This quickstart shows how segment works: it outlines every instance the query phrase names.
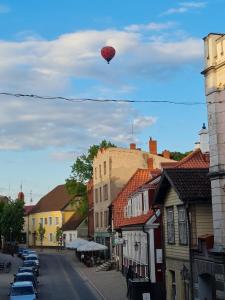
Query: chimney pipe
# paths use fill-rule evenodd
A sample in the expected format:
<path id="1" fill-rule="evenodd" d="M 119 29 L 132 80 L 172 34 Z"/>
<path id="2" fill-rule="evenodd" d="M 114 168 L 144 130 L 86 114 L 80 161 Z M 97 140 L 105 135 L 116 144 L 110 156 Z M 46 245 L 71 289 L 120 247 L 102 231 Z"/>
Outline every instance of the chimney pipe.
<path id="1" fill-rule="evenodd" d="M 130 146 L 131 151 L 132 150 L 136 150 L 136 144 L 135 143 L 131 143 Z"/>
<path id="2" fill-rule="evenodd" d="M 153 170 L 153 158 L 151 157 L 150 156 L 147 160 L 147 166 L 149 170 Z"/>
<path id="3" fill-rule="evenodd" d="M 152 154 L 157 155 L 157 141 L 156 140 L 152 140 L 152 138 L 150 138 L 149 143 L 149 152 Z"/>
<path id="4" fill-rule="evenodd" d="M 168 150 L 164 150 L 162 153 L 163 157 L 169 159 L 170 159 L 170 152 Z"/>

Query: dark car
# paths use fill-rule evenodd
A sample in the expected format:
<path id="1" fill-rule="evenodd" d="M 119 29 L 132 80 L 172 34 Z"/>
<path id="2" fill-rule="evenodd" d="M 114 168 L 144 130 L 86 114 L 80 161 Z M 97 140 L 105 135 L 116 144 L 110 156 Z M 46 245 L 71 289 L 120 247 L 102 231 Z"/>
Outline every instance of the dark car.
<path id="1" fill-rule="evenodd" d="M 32 273 L 25 272 L 23 273 L 18 273 L 15 275 L 14 276 L 14 282 L 21 282 L 25 281 L 32 282 L 33 286 L 36 292 L 38 287 L 38 282 L 35 275 Z"/>
<path id="2" fill-rule="evenodd" d="M 36 276 L 39 276 L 39 268 L 35 262 L 35 261 L 30 260 L 28 261 L 24 261 L 23 263 L 23 267 L 33 267 L 35 272 Z"/>

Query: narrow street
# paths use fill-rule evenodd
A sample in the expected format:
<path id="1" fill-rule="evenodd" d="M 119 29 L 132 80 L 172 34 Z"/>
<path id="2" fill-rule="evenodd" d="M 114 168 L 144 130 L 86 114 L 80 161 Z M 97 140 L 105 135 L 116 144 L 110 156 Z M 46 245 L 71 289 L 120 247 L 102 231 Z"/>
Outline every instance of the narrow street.
<path id="1" fill-rule="evenodd" d="M 89 285 L 87 281 L 82 278 L 78 272 L 76 272 L 68 258 L 60 254 L 50 253 L 52 254 L 40 253 L 41 265 L 39 281 L 40 282 L 39 287 L 40 290 L 39 295 L 39 300 L 60 300 L 64 299 L 69 300 L 95 300 L 102 299 L 93 288 Z"/>

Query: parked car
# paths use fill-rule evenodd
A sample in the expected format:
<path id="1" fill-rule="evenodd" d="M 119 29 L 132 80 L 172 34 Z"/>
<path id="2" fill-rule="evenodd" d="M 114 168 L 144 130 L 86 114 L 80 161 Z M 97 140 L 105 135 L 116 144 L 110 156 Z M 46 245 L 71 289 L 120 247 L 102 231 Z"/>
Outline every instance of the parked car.
<path id="1" fill-rule="evenodd" d="M 28 272 L 32 273 L 36 276 L 35 270 L 34 267 L 19 267 L 18 272 L 16 273 L 21 273 Z"/>
<path id="2" fill-rule="evenodd" d="M 33 267 L 35 271 L 36 276 L 39 276 L 39 268 L 36 263 L 37 262 L 30 260 L 25 261 L 23 263 L 23 267 Z"/>
<path id="3" fill-rule="evenodd" d="M 10 290 L 9 296 L 9 300 L 37 300 L 37 294 L 36 294 L 32 283 L 24 281 L 25 282 L 16 282 L 11 285 Z"/>
<path id="4" fill-rule="evenodd" d="M 19 246 L 17 253 L 17 254 L 18 257 L 22 257 L 22 254 L 25 249 L 26 248 L 20 247 Z"/>
<path id="5" fill-rule="evenodd" d="M 23 249 L 21 254 L 21 258 L 24 259 L 25 256 L 29 254 L 29 249 Z"/>
<path id="6" fill-rule="evenodd" d="M 35 261 L 38 267 L 39 267 L 40 263 L 38 256 L 35 254 L 29 254 L 25 256 L 24 259 L 26 261 Z"/>
<path id="7" fill-rule="evenodd" d="M 32 273 L 25 272 L 23 273 L 18 273 L 14 275 L 14 282 L 18 282 L 19 280 L 19 282 L 28 281 L 32 282 L 34 288 L 37 293 L 38 287 L 38 282 L 36 276 Z"/>

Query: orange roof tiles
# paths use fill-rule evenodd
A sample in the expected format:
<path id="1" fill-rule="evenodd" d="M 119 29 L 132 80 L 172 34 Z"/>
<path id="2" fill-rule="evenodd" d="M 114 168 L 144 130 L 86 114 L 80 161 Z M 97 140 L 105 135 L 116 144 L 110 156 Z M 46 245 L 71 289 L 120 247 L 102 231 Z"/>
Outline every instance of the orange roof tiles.
<path id="1" fill-rule="evenodd" d="M 121 226 L 123 224 L 124 220 L 124 208 L 127 203 L 129 195 L 133 192 L 139 187 L 153 177 L 150 170 L 148 169 L 138 169 L 129 180 L 118 195 L 116 199 L 112 202 L 113 208 L 113 219 L 114 227 L 117 228 Z"/>

